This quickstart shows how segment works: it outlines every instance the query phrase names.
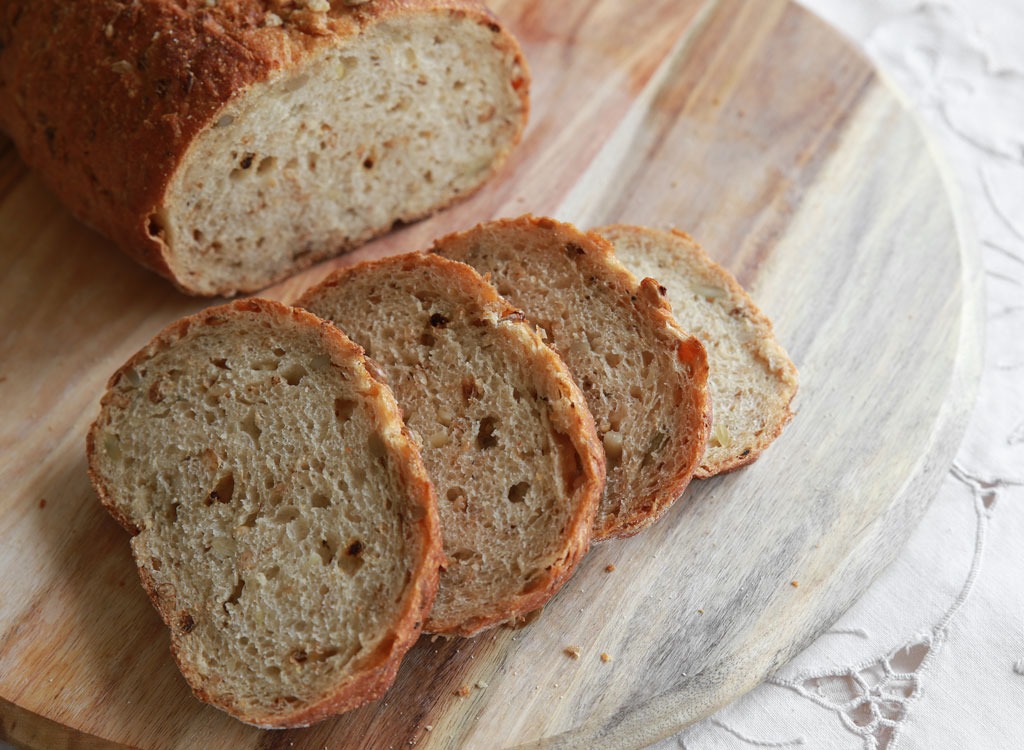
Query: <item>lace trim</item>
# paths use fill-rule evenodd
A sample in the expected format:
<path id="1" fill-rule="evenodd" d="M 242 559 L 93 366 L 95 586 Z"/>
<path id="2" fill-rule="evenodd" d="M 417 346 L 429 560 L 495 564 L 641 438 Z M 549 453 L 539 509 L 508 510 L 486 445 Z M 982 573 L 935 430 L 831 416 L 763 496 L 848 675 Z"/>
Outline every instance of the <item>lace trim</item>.
<path id="1" fill-rule="evenodd" d="M 996 504 L 1001 483 L 989 482 L 972 476 L 955 464 L 951 471 L 952 476 L 967 486 L 972 492 L 977 522 L 974 551 L 970 568 L 962 588 L 951 606 L 930 631 L 916 637 L 897 650 L 852 667 L 817 673 L 804 672 L 789 680 L 774 678 L 767 681 L 772 684 L 790 689 L 837 714 L 845 727 L 862 738 L 866 750 L 895 750 L 902 724 L 922 690 L 922 677 L 944 644 L 950 624 L 969 597 L 981 569 L 989 520 Z M 829 633 L 861 635 L 859 631 L 835 629 Z"/>

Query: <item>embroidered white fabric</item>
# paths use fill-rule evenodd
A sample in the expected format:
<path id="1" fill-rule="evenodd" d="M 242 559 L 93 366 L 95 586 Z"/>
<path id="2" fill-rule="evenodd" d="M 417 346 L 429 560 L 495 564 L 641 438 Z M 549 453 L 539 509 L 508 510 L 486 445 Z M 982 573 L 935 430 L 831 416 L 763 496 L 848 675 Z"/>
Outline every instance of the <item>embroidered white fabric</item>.
<path id="1" fill-rule="evenodd" d="M 986 349 L 984 371 L 973 418 L 948 478 L 907 547 L 853 608 L 826 634 L 763 685 L 687 731 L 654 746 L 656 750 L 731 750 L 743 748 L 797 748 L 849 750 L 931 750 L 955 748 L 1018 750 L 1024 747 L 1024 3 L 1019 0 L 800 0 L 860 44 L 885 75 L 906 94 L 954 170 L 979 241 L 986 282 Z"/>

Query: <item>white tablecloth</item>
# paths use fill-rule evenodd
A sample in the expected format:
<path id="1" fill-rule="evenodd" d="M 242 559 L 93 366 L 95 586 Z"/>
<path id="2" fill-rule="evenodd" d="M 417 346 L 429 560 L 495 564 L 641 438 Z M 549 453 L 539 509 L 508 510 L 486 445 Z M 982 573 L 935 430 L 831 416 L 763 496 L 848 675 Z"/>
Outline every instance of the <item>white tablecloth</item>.
<path id="1" fill-rule="evenodd" d="M 955 172 L 968 207 L 986 272 L 987 335 L 985 367 L 974 417 L 954 465 L 919 529 L 895 562 L 835 626 L 771 680 L 699 724 L 656 746 L 657 750 L 735 750 L 745 748 L 799 748 L 838 750 L 1024 750 L 1024 0 L 801 0 L 861 45 L 884 73 L 905 93 Z"/>
<path id="2" fill-rule="evenodd" d="M 896 87 L 904 92 L 957 177 L 977 239 L 985 272 L 986 348 L 984 371 L 974 415 L 955 462 L 922 523 L 896 561 L 832 629 L 765 684 L 704 721 L 655 748 L 697 750 L 756 748 L 796 748 L 848 750 L 1024 750 L 1024 0 L 801 0 L 858 43 Z"/>

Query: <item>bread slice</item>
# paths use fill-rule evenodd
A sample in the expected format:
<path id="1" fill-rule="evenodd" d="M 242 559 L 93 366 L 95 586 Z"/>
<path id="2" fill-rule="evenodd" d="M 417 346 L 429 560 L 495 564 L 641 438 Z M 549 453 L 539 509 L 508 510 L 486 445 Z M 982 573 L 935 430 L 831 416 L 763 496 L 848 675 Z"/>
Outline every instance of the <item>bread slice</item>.
<path id="1" fill-rule="evenodd" d="M 474 229 L 438 240 L 431 252 L 469 264 L 488 277 L 502 295 L 544 330 L 548 341 L 563 358 L 583 392 L 607 454 L 607 484 L 595 524 L 595 538 L 631 535 L 650 524 L 666 511 L 686 487 L 703 453 L 711 418 L 707 392 L 707 360 L 700 342 L 678 329 L 655 283 L 638 284 L 615 260 L 610 245 L 599 237 L 584 234 L 571 225 L 528 216 L 479 225 Z"/>
<path id="2" fill-rule="evenodd" d="M 305 295 L 298 304 L 344 327 L 382 367 L 411 428 L 421 438 L 423 458 L 437 490 L 447 564 L 426 630 L 437 633 L 471 635 L 493 625 L 520 617 L 542 606 L 563 584 L 589 547 L 591 525 L 604 480 L 603 457 L 586 404 L 561 361 L 514 309 L 468 266 L 433 256 L 414 253 L 342 270 Z"/>
<path id="3" fill-rule="evenodd" d="M 302 726 L 381 696 L 394 678 L 400 659 L 416 639 L 434 598 L 442 556 L 435 497 L 417 450 L 405 430 L 391 392 L 367 372 L 361 351 L 334 327 L 307 313 L 273 302 L 251 299 L 199 313 L 168 327 L 113 375 L 88 438 L 89 473 L 102 503 L 133 535 L 131 544 L 144 586 L 171 632 L 171 650 L 196 696 L 249 723 L 266 727 Z"/>
<path id="4" fill-rule="evenodd" d="M 792 415 L 789 407 L 798 387 L 798 372 L 774 334 L 772 325 L 730 273 L 712 261 L 693 239 L 683 232 L 663 232 L 635 226 L 615 225 L 594 230 L 613 243 L 617 257 L 637 276 L 654 278 L 663 284 L 677 320 L 704 343 L 710 362 L 709 384 L 715 409 L 713 431 L 696 476 L 709 477 L 738 468 L 755 460 L 779 434 Z"/>
<path id="5" fill-rule="evenodd" d="M 408 222 L 435 211 L 472 192 L 493 175 L 522 134 L 528 110 L 528 72 L 517 42 L 479 0 L 376 0 L 364 3 L 319 0 L 298 2 L 146 0 L 123 10 L 96 1 L 36 0 L 16 5 L 10 31 L 0 24 L 0 127 L 76 216 L 106 234 L 129 253 L 191 294 L 226 295 L 259 289 L 322 258 L 338 254 L 388 230 L 397 221 Z"/>

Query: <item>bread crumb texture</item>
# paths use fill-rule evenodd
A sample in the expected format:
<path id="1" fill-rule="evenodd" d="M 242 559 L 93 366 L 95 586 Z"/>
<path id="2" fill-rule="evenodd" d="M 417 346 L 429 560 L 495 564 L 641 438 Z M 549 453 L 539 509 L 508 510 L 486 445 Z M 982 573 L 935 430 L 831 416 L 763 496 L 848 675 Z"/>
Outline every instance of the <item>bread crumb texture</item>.
<path id="1" fill-rule="evenodd" d="M 410 426 L 422 443 L 423 456 L 437 491 L 447 562 L 441 576 L 441 587 L 426 630 L 467 635 L 540 608 L 569 575 L 588 548 L 591 522 L 603 480 L 599 447 L 581 395 L 562 364 L 524 321 L 470 267 L 431 255 L 411 254 L 343 270 L 303 297 L 299 304 L 344 327 L 383 369 Z"/>
<path id="2" fill-rule="evenodd" d="M 388 393 L 364 369 L 357 348 L 309 314 L 273 303 L 250 300 L 207 311 L 169 328 L 113 376 L 91 435 L 90 471 L 100 496 L 114 515 L 134 533 L 131 544 L 143 582 L 171 630 L 172 648 L 183 673 L 199 696 L 251 723 L 287 726 L 349 708 L 382 693 L 425 614 L 436 580 L 439 540 L 428 480 Z"/>
<path id="3" fill-rule="evenodd" d="M 663 232 L 635 226 L 617 225 L 594 230 L 613 244 L 616 257 L 636 276 L 657 279 L 680 325 L 703 343 L 709 359 L 709 388 L 714 409 L 713 427 L 705 452 L 696 473 L 698 477 L 709 477 L 751 463 L 777 437 L 792 415 L 789 407 L 798 387 L 797 369 L 775 336 L 772 324 L 728 271 L 714 262 L 694 240 L 683 232 Z"/>
<path id="4" fill-rule="evenodd" d="M 683 492 L 704 451 L 711 412 L 707 396 L 707 359 L 701 343 L 679 330 L 658 293 L 642 288 L 616 260 L 608 241 L 547 217 L 526 216 L 484 223 L 470 230 L 438 239 L 432 252 L 468 264 L 489 277 L 499 293 L 523 312 L 564 360 L 583 393 L 605 451 L 608 480 L 595 525 L 595 539 L 629 535 L 656 521 Z"/>

